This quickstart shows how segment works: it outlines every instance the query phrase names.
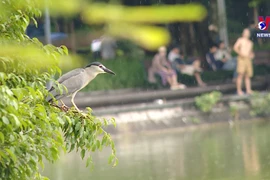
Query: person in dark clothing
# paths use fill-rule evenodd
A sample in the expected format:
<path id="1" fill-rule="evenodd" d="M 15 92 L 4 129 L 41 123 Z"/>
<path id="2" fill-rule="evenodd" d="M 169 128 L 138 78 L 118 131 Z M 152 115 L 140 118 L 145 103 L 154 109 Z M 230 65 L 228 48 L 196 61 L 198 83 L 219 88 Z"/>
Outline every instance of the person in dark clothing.
<path id="1" fill-rule="evenodd" d="M 206 59 L 209 65 L 213 71 L 216 71 L 222 69 L 222 68 L 224 64 L 222 61 L 219 61 L 215 59 L 214 55 L 217 51 L 218 50 L 218 46 L 216 44 L 212 44 L 210 48 L 208 53 L 206 55 Z"/>
<path id="2" fill-rule="evenodd" d="M 255 22 L 255 21 L 252 20 L 250 23 L 248 28 L 250 32 L 251 36 L 250 37 L 251 41 L 253 41 L 253 43 L 258 44 L 258 39 L 256 35 L 257 31 L 256 25 L 257 26 Z"/>
<path id="3" fill-rule="evenodd" d="M 203 87 L 207 85 L 202 81 L 200 73 L 202 72 L 202 70 L 200 66 L 201 64 L 199 59 L 197 58 L 189 58 L 186 60 L 185 61 L 183 55 L 180 54 L 180 50 L 176 45 L 170 52 L 168 56 L 168 58 L 171 63 L 173 68 L 177 71 L 182 74 L 186 74 L 190 76 L 194 76 L 199 86 Z"/>
<path id="4" fill-rule="evenodd" d="M 210 24 L 208 28 L 209 32 L 209 41 L 212 43 L 218 44 L 220 41 L 220 37 L 219 35 L 217 26 L 216 26 L 213 24 L 211 24 L 211 26 Z"/>

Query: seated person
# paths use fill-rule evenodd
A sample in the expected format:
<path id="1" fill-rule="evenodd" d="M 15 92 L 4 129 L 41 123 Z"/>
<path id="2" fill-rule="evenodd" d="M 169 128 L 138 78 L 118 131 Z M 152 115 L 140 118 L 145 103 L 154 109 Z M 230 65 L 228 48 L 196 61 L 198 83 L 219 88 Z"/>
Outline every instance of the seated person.
<path id="1" fill-rule="evenodd" d="M 189 59 L 186 61 L 184 61 L 184 59 L 182 55 L 180 55 L 180 50 L 178 47 L 174 47 L 170 52 L 168 56 L 169 61 L 171 62 L 174 69 L 183 74 L 186 74 L 191 76 L 195 76 L 195 78 L 199 86 L 206 86 L 206 84 L 202 81 L 200 73 L 202 70 L 200 67 L 200 63 L 199 59 L 194 59 L 196 58 L 190 59 Z"/>
<path id="2" fill-rule="evenodd" d="M 151 82 L 155 83 L 156 81 L 155 77 L 154 76 L 155 74 L 159 74 L 161 76 L 162 80 L 162 84 L 165 85 L 168 83 L 169 83 L 171 89 L 184 89 L 187 87 L 183 84 L 178 83 L 177 79 L 177 75 L 175 71 L 172 68 L 169 62 L 167 61 L 166 56 L 166 48 L 164 47 L 160 47 L 157 54 L 155 55 L 153 59 L 152 64 L 148 71 L 148 78 L 149 82 Z"/>
<path id="3" fill-rule="evenodd" d="M 222 61 L 223 63 L 222 69 L 225 70 L 235 70 L 236 68 L 236 58 L 234 58 L 232 57 L 230 52 L 225 46 L 224 42 L 222 40 L 219 44 L 219 49 L 214 53 L 214 57 L 216 61 Z"/>
<path id="4" fill-rule="evenodd" d="M 218 60 L 216 60 L 214 56 L 218 49 L 217 45 L 216 44 L 212 44 L 210 48 L 208 53 L 206 55 L 206 59 L 209 65 L 212 69 L 214 71 L 221 70 L 224 64 L 222 61 Z"/>

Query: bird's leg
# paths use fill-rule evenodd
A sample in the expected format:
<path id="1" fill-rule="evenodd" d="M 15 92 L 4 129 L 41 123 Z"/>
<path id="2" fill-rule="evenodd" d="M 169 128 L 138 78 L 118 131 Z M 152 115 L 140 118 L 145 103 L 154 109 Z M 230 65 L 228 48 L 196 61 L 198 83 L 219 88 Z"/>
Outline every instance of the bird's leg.
<path id="1" fill-rule="evenodd" d="M 59 106 L 55 104 L 51 103 L 49 104 L 51 105 L 58 108 L 62 110 L 63 109 Z"/>
<path id="2" fill-rule="evenodd" d="M 79 110 L 79 109 L 76 105 L 74 101 L 75 96 L 77 93 L 76 91 L 72 96 L 71 101 L 73 105 L 78 112 L 81 112 L 81 110 Z"/>
<path id="3" fill-rule="evenodd" d="M 63 101 L 61 100 L 59 100 L 61 103 L 62 104 L 61 109 L 64 111 L 68 111 L 69 109 L 69 107 L 65 105 Z"/>

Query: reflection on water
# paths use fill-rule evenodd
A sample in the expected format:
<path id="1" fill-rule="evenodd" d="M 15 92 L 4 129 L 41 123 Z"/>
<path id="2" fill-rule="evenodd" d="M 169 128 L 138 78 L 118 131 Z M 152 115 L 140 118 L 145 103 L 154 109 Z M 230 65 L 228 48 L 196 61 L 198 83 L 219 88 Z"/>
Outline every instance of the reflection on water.
<path id="1" fill-rule="evenodd" d="M 91 172 L 89 169 L 85 168 L 85 163 L 80 160 L 79 154 L 72 154 L 64 155 L 58 163 L 54 164 L 46 164 L 43 174 L 47 176 L 52 180 L 128 180 L 180 180 L 184 179 L 189 180 L 257 180 L 270 179 L 270 139 L 270 125 L 266 122 L 249 122 L 234 127 L 230 127 L 226 125 L 216 127 L 185 132 L 165 132 L 156 134 L 135 136 L 121 136 L 115 140 L 119 163 L 117 167 L 111 168 L 107 163 L 109 152 L 105 150 L 94 154 L 95 169 Z"/>

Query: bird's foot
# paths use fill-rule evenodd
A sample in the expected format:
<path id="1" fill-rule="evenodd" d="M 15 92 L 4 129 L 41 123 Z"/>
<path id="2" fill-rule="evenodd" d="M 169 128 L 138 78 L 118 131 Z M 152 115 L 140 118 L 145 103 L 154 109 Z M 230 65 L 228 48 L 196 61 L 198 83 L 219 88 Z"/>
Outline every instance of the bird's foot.
<path id="1" fill-rule="evenodd" d="M 62 105 L 61 107 L 61 111 L 62 110 L 66 112 L 69 110 L 69 107 L 65 105 Z"/>

